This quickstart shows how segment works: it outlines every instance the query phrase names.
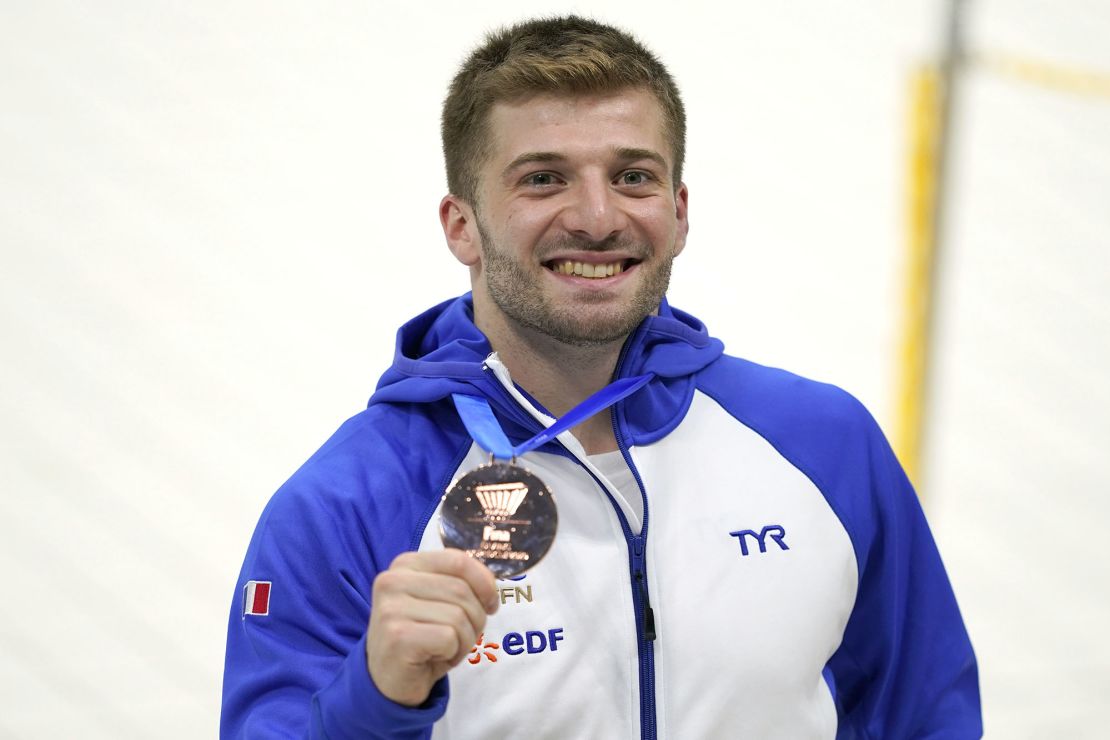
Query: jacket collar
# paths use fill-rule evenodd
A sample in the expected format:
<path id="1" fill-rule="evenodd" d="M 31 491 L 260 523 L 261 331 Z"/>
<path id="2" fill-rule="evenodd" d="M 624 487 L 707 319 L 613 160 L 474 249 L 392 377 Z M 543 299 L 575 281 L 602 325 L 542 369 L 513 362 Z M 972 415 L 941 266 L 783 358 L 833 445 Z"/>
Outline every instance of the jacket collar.
<path id="1" fill-rule="evenodd" d="M 474 324 L 472 298 L 470 293 L 437 305 L 403 325 L 398 332 L 393 363 L 380 380 L 369 403 L 434 403 L 455 393 L 480 393 L 503 412 L 516 417 L 516 409 L 503 408 L 510 400 L 491 373 L 483 367 L 484 359 L 492 352 L 489 342 Z M 693 393 L 694 374 L 721 356 L 724 344 L 710 336 L 700 320 L 671 306 L 664 299 L 657 316 L 647 316 L 625 343 L 618 366 L 619 378 L 650 373 L 657 377 L 641 390 L 618 405 L 618 422 L 631 443 L 643 444 L 667 432 L 683 416 Z"/>

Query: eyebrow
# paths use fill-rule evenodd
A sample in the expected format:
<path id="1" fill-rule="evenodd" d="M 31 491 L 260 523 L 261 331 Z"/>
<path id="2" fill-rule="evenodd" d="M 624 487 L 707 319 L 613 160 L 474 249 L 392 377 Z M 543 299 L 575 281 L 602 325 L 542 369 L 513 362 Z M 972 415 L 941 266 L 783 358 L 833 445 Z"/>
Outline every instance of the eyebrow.
<path id="1" fill-rule="evenodd" d="M 502 176 L 506 177 L 516 169 L 525 164 L 558 162 L 565 161 L 566 157 L 560 153 L 547 151 L 525 152 L 515 158 L 503 169 Z M 623 161 L 649 160 L 655 163 L 663 170 L 667 170 L 667 164 L 663 156 L 653 150 L 641 148 L 619 147 L 613 151 L 619 159 Z"/>
<path id="2" fill-rule="evenodd" d="M 626 161 L 632 161 L 646 159 L 652 161 L 661 167 L 662 169 L 667 170 L 667 164 L 663 156 L 653 150 L 640 148 L 619 148 L 615 151 L 619 159 Z"/>
<path id="3" fill-rule="evenodd" d="M 544 152 L 527 152 L 520 155 L 513 159 L 503 170 L 502 177 L 507 176 L 514 170 L 524 164 L 537 163 L 545 163 L 556 162 L 565 160 L 564 156 L 555 152 Z"/>

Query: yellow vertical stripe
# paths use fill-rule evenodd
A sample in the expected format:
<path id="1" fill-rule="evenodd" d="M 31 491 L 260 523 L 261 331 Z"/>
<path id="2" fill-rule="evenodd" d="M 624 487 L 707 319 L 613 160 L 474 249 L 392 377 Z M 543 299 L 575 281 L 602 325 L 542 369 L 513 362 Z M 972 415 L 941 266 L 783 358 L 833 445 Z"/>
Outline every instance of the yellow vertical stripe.
<path id="1" fill-rule="evenodd" d="M 903 318 L 897 387 L 896 418 L 893 438 L 896 454 L 915 485 L 920 483 L 927 365 L 933 294 L 932 278 L 936 247 L 936 213 L 938 189 L 941 123 L 943 95 L 940 71 L 935 66 L 927 65 L 916 70 L 912 79 L 908 150 L 907 187 L 907 253 L 905 264 Z"/>

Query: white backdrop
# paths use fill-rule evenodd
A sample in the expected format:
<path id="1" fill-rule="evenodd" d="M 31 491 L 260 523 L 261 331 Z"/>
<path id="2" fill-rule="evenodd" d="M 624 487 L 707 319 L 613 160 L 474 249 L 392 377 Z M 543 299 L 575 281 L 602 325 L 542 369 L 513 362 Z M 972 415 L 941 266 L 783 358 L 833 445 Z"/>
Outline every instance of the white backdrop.
<path id="1" fill-rule="evenodd" d="M 0 540 L 1 737 L 202 737 L 215 735 L 227 613 L 238 568 L 255 521 L 270 494 L 342 421 L 363 406 L 391 354 L 395 327 L 428 305 L 466 289 L 466 273 L 447 253 L 435 214 L 444 186 L 438 136 L 439 105 L 454 67 L 487 28 L 531 14 L 589 8 L 571 3 L 140 3 L 4 3 L 0 10 Z M 608 2 L 598 17 L 629 27 L 664 58 L 684 91 L 689 117 L 690 241 L 677 265 L 670 300 L 700 316 L 735 354 L 840 384 L 858 395 L 889 428 L 901 273 L 906 86 L 910 65 L 933 50 L 942 8 L 930 0 L 841 4 L 807 0 L 792 3 Z M 1110 685 L 1105 561 L 1087 530 L 1079 552 L 1064 548 L 1061 567 L 1079 575 L 1061 582 L 1052 568 L 1025 574 L 1049 603 L 1084 598 L 1082 623 L 1023 619 L 1007 609 L 1013 593 L 980 588 L 1035 540 L 1031 516 L 1011 538 L 1007 497 L 966 481 L 984 479 L 982 456 L 961 455 L 935 443 L 928 503 L 982 661 L 988 726 L 998 737 L 1035 737 L 1046 726 L 1085 736 Z M 1051 131 L 1060 143 L 1050 162 L 1065 161 L 1050 189 L 1072 212 L 1048 214 L 1073 227 L 1065 271 L 1086 288 L 1085 378 L 1106 378 L 1108 134 L 1106 104 L 1056 109 L 1013 92 L 1023 102 L 965 109 L 983 142 L 997 141 L 997 131 L 1027 131 L 1021 142 L 965 169 L 956 245 L 987 245 L 1015 260 L 1040 254 L 1059 232 L 1030 210 L 1038 196 L 975 199 L 984 167 L 1006 182 L 1040 177 L 1036 143 Z M 1060 14 L 1030 1 L 977 6 L 971 20 L 982 36 L 1109 68 L 1110 9 L 1093 0 Z M 1084 436 L 1079 480 L 1055 491 L 1076 494 L 1068 522 L 1105 520 L 1107 427 L 1076 404 L 1057 423 Z M 963 410 L 961 350 L 972 360 L 1007 364 L 1008 343 L 986 347 L 951 327 L 967 323 L 948 314 L 941 415 L 947 439 L 985 445 Z M 999 278 L 992 258 L 979 251 L 951 281 L 950 304 L 975 307 L 975 296 L 1027 297 L 1026 316 L 1051 299 Z M 1001 466 L 1028 457 L 1043 428 L 1027 423 L 1022 445 L 990 448 Z M 990 225 L 1020 213 L 1043 228 L 992 232 Z M 998 523 L 987 558 L 969 541 L 992 522 Z M 1033 394 L 1055 380 L 1034 373 L 1011 389 Z M 1045 691 L 1037 671 L 1068 679 L 1058 691 Z"/>

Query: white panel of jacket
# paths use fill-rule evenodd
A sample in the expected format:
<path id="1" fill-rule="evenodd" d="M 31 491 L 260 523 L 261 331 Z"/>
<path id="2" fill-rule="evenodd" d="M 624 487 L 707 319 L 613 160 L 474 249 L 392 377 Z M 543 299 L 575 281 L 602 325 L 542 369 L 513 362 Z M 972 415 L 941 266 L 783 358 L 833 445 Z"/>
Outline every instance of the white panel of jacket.
<path id="1" fill-rule="evenodd" d="M 847 532 L 814 484 L 764 440 L 699 391 L 681 425 L 664 439 L 629 451 L 646 489 L 648 583 L 656 620 L 655 661 L 656 728 L 658 738 L 835 738 L 836 713 L 821 671 L 839 644 L 858 588 L 856 560 Z M 519 581 L 498 581 L 502 604 L 468 658 L 449 674 L 451 694 L 446 716 L 435 727 L 433 738 L 630 738 L 640 736 L 639 667 L 628 545 L 614 504 L 579 462 L 552 454 L 530 453 L 518 461 L 543 478 L 556 496 L 560 527 L 551 552 Z M 421 550 L 440 549 L 437 512 L 423 534 Z M 488 456 L 475 446 L 459 467 L 458 475 L 487 461 Z"/>

